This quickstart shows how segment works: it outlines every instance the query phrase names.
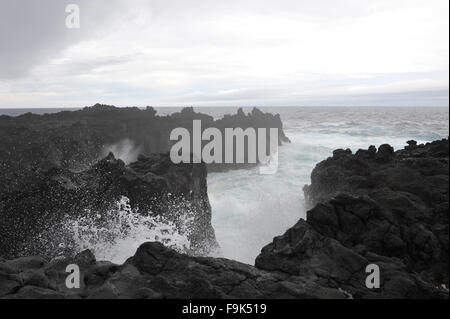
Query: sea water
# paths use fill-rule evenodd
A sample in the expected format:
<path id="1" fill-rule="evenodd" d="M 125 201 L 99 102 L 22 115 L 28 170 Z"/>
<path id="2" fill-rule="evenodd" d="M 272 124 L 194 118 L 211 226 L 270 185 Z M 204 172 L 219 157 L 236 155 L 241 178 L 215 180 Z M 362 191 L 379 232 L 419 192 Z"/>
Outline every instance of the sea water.
<path id="1" fill-rule="evenodd" d="M 387 142 L 397 149 L 403 148 L 408 140 L 414 139 L 421 143 L 449 137 L 449 113 L 447 108 L 414 108 L 400 107 L 392 108 L 382 107 L 378 108 L 356 107 L 314 107 L 293 108 L 282 108 L 261 108 L 265 111 L 280 114 L 283 122 L 286 135 L 290 138 L 292 144 L 286 144 L 279 149 L 279 168 L 276 174 L 267 176 L 261 175 L 255 170 L 242 170 L 223 173 L 213 173 L 208 175 L 208 192 L 212 210 L 212 221 L 223 257 L 252 264 L 262 248 L 295 224 L 301 218 L 305 218 L 306 214 L 304 195 L 302 189 L 305 184 L 309 184 L 311 172 L 317 163 L 332 155 L 333 150 L 340 148 L 349 148 L 355 151 L 361 148 L 366 149 L 371 145 L 378 146 Z M 208 109 L 210 113 L 219 116 L 218 111 Z M 224 109 L 221 113 L 231 112 Z"/>

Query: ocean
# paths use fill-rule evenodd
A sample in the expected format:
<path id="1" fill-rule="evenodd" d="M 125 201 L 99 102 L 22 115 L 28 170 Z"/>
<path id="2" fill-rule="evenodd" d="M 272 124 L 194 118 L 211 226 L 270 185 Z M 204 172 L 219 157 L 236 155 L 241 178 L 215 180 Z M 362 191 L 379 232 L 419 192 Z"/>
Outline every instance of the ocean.
<path id="1" fill-rule="evenodd" d="M 361 148 L 366 149 L 371 145 L 378 146 L 387 143 L 398 149 L 403 148 L 408 140 L 413 139 L 421 143 L 449 137 L 449 109 L 438 107 L 270 107 L 262 107 L 263 112 L 280 113 L 285 131 L 292 143 L 283 145 L 279 150 L 279 169 L 275 175 L 259 175 L 257 170 L 240 170 L 223 173 L 211 173 L 208 177 L 208 192 L 212 210 L 212 221 L 221 250 L 219 256 L 251 264 L 264 246 L 271 242 L 275 236 L 281 235 L 301 218 L 305 218 L 306 212 L 302 187 L 310 182 L 310 175 L 316 164 L 332 155 L 332 151 L 338 148 L 349 148 L 355 151 Z M 103 250 L 109 254 L 102 253 L 102 246 L 98 247 L 97 251 L 101 258 L 120 262 L 133 255 L 137 246 L 148 238 L 147 234 L 135 235 L 131 240 L 134 244 L 120 245 Z M 224 107 L 202 107 L 195 110 L 218 118 L 230 113 L 235 113 L 238 108 Z M 5 114 L 14 116 L 28 112 L 41 113 L 50 113 L 56 111 L 51 109 L 0 110 L 0 115 Z M 170 114 L 182 108 L 156 108 L 159 115 Z M 252 108 L 244 108 L 244 112 L 249 112 Z M 141 226 L 138 232 L 146 232 Z M 127 238 L 124 242 L 129 243 L 131 239 Z"/>
<path id="2" fill-rule="evenodd" d="M 356 107 L 303 107 L 293 108 L 283 107 L 281 108 L 260 108 L 265 111 L 280 114 L 283 122 L 286 135 L 290 138 L 292 144 L 286 144 L 279 149 L 279 169 L 275 175 L 259 175 L 256 170 L 243 170 L 224 173 L 213 173 L 208 176 L 208 191 L 212 209 L 213 226 L 224 257 L 252 264 L 262 248 L 295 224 L 301 218 L 305 218 L 306 212 L 303 191 L 303 186 L 310 183 L 310 175 L 316 164 L 332 155 L 333 150 L 340 148 L 349 148 L 356 152 L 359 148 L 366 149 L 371 145 L 378 146 L 387 143 L 398 149 L 403 148 L 408 140 L 414 139 L 421 143 L 449 137 L 449 108 L 420 108 L 398 107 L 393 108 L 383 107 L 378 108 Z M 232 110 L 209 110 L 205 112 L 218 117 Z"/>

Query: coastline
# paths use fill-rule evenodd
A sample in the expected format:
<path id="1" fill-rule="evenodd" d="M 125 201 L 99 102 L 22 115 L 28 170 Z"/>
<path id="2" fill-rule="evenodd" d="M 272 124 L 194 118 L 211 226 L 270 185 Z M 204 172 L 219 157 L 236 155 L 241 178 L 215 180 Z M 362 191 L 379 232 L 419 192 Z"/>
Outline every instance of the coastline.
<path id="1" fill-rule="evenodd" d="M 412 207 L 404 206 L 404 200 L 400 198 L 388 203 L 362 194 L 331 193 L 329 201 L 325 202 L 323 194 L 317 199 L 311 186 L 305 188 L 308 198 L 317 205 L 309 211 L 307 220 L 301 220 L 283 235 L 275 238 L 273 243 L 264 248 L 256 261 L 256 267 L 221 258 L 194 257 L 179 253 L 155 242 L 141 245 L 136 254 L 121 266 L 102 261 L 97 261 L 90 251 L 85 251 L 72 258 L 67 259 L 61 258 L 48 262 L 39 257 L 27 257 L 1 263 L 3 298 L 12 298 L 189 298 L 417 298 L 448 298 L 448 277 L 439 279 L 435 277 L 448 267 L 448 209 L 448 188 L 439 183 L 443 188 L 433 190 L 443 204 L 433 201 L 427 204 L 412 198 L 414 192 L 407 195 L 416 212 L 410 216 Z M 393 162 L 397 174 L 403 174 L 407 168 L 419 174 L 417 178 L 423 186 L 423 173 L 431 180 L 448 178 L 448 139 L 418 146 L 412 141 L 402 150 L 395 152 L 386 144 L 377 150 L 371 147 L 366 151 L 361 150 L 355 154 L 348 150 L 336 150 L 331 158 L 317 165 L 315 170 L 321 173 L 329 162 L 338 163 L 350 171 L 340 179 L 344 185 L 355 185 L 344 176 L 355 177 L 354 169 L 359 175 L 372 178 L 374 174 L 361 171 L 360 162 L 371 162 L 372 168 L 380 167 L 384 170 Z M 85 286 L 76 291 L 64 289 L 65 267 L 71 263 L 81 264 Z M 409 222 L 419 235 L 396 238 L 391 226 L 387 227 L 393 235 L 389 237 L 381 230 L 386 228 L 386 222 L 399 226 L 398 221 L 393 221 L 394 216 L 413 220 Z M 365 269 L 368 264 L 379 264 L 383 272 L 383 289 L 369 290 L 364 285 Z M 430 226 L 439 238 L 431 248 L 435 250 L 431 257 L 411 256 L 428 248 L 418 250 L 417 245 L 430 245 L 433 241 L 427 238 L 417 242 L 424 230 L 430 231 Z M 355 228 L 356 217 L 373 226 L 372 230 Z M 384 241 L 392 246 L 383 251 L 369 245 Z M 397 183 L 391 191 L 396 196 L 405 196 L 404 192 Z M 369 189 L 385 189 L 386 185 L 370 185 L 358 180 Z M 428 266 L 417 261 L 413 258 L 428 258 L 431 262 Z M 443 268 L 435 268 L 437 264 L 429 258 L 438 258 Z M 327 182 L 313 177 L 313 185 Z M 414 241 L 405 245 L 399 242 L 409 239 Z M 338 191 L 344 187 L 338 183 L 336 187 Z M 336 224 L 335 213 L 341 221 Z M 405 185 L 411 192 L 411 183 Z M 198 289 L 199 281 L 205 283 Z M 399 232 L 408 235 L 409 230 Z M 402 162 L 405 168 L 397 167 Z"/>

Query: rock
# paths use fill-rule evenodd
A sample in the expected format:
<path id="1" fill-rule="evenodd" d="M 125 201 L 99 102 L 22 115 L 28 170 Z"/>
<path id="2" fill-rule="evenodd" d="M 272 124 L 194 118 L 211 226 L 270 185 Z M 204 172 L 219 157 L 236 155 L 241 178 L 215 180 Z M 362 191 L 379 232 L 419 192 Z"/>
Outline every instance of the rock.
<path id="1" fill-rule="evenodd" d="M 408 146 L 405 146 L 405 150 L 413 150 L 417 148 L 417 141 L 413 140 L 408 140 L 410 141 L 407 141 Z"/>
<path id="2" fill-rule="evenodd" d="M 15 270 L 16 271 L 33 270 L 42 268 L 46 263 L 45 259 L 41 257 L 22 257 L 10 261 L 6 261 L 4 264 L 5 266 Z"/>
<path id="3" fill-rule="evenodd" d="M 119 266 L 109 262 L 104 261 L 102 262 L 98 262 L 90 267 L 88 267 L 85 273 L 85 282 L 87 286 L 96 286 L 100 285 L 105 282 L 106 278 L 117 271 Z"/>
<path id="4" fill-rule="evenodd" d="M 81 291 L 71 291 L 59 285 L 49 289 L 36 286 L 32 282 L 22 287 L 11 278 L 7 278 L 8 285 L 2 285 L 2 297 L 10 299 L 34 298 L 43 299 L 76 298 L 99 299 L 158 299 L 162 298 L 177 299 L 242 298 L 246 299 L 257 298 L 340 298 L 448 298 L 448 292 L 436 288 L 423 281 L 415 274 L 411 274 L 400 260 L 368 253 L 363 256 L 345 247 L 336 240 L 322 236 L 303 220 L 263 250 L 256 263 L 256 267 L 221 258 L 203 257 L 194 257 L 179 253 L 158 243 L 152 242 L 141 245 L 135 255 L 122 266 L 117 266 L 106 262 L 96 263 L 90 266 L 83 272 L 84 284 Z M 382 288 L 376 291 L 365 288 L 365 266 L 369 263 L 376 263 L 382 270 Z"/>
<path id="5" fill-rule="evenodd" d="M 333 152 L 333 156 L 337 158 L 342 157 L 348 155 L 352 155 L 352 151 L 350 149 L 342 150 L 344 149 L 339 149 L 334 151 Z"/>
<path id="6" fill-rule="evenodd" d="M 28 254 L 33 255 L 42 255 L 51 258 L 61 255 L 70 255 L 74 252 L 72 238 L 68 237 L 64 227 L 68 220 L 91 220 L 91 224 L 98 224 L 100 228 L 103 223 L 107 223 L 111 217 L 111 211 L 117 210 L 118 203 L 124 196 L 129 199 L 130 209 L 145 216 L 151 212 L 153 216 L 161 216 L 167 221 L 179 226 L 186 220 L 190 220 L 189 231 L 186 235 L 190 243 L 190 254 L 204 255 L 218 248 L 211 222 L 211 211 L 207 191 L 207 170 L 205 164 L 173 164 L 168 154 L 141 156 L 139 160 L 128 165 L 110 154 L 87 170 L 76 173 L 53 166 L 46 171 L 37 172 L 32 183 L 24 184 L 21 190 L 7 197 L 2 203 L 0 218 L 0 229 L 4 230 L 0 244 L 0 250 L 6 256 L 14 257 Z M 82 258 L 93 259 L 92 254 L 88 254 Z"/>
<path id="7" fill-rule="evenodd" d="M 79 253 L 74 257 L 73 262 L 75 264 L 79 266 L 80 267 L 84 267 L 86 268 L 96 263 L 96 259 L 93 253 L 89 250 L 86 250 Z"/>
<path id="8" fill-rule="evenodd" d="M 128 260 L 125 266 L 133 265 L 143 277 L 139 280 L 141 292 L 150 289 L 156 294 L 151 297 L 178 298 L 296 298 L 302 297 L 317 298 L 326 296 L 336 298 L 344 298 L 343 294 L 337 290 L 319 287 L 312 282 L 305 281 L 287 274 L 280 276 L 234 261 L 219 258 L 201 257 L 192 257 L 178 253 L 165 247 L 159 243 L 146 243 L 139 248 L 134 257 Z"/>
<path id="9" fill-rule="evenodd" d="M 256 260 L 256 267 L 269 271 L 278 271 L 298 276 L 302 278 L 308 278 L 319 287 L 326 288 L 336 288 L 347 292 L 355 298 L 448 298 L 448 293 L 423 280 L 416 274 L 410 270 L 398 259 L 380 256 L 360 250 L 347 248 L 338 241 L 334 239 L 320 235 L 307 221 L 301 221 L 282 236 L 275 238 L 273 243 L 263 248 L 261 253 Z M 365 269 L 370 264 L 376 264 L 381 268 L 381 289 L 371 290 L 366 287 L 365 280 L 367 276 Z"/>
<path id="10" fill-rule="evenodd" d="M 26 286 L 22 288 L 15 294 L 6 296 L 5 299 L 67 299 L 64 295 L 58 292 L 48 289 L 41 288 L 39 287 L 30 286 Z"/>
<path id="11" fill-rule="evenodd" d="M 7 295 L 15 293 L 22 285 L 22 283 L 19 276 L 17 275 L 7 274 L 1 271 L 0 272 L 0 298 L 1 298 Z"/>
<path id="12" fill-rule="evenodd" d="M 149 288 L 141 288 L 138 292 L 138 299 L 162 299 L 162 294 L 160 293 L 158 293 Z"/>
<path id="13" fill-rule="evenodd" d="M 50 263 L 44 266 L 45 273 L 52 281 L 56 280 L 56 284 L 50 284 L 48 288 L 43 287 L 42 282 L 35 280 L 28 280 L 24 286 L 14 280 L 19 278 L 0 277 L 2 297 L 10 299 L 34 298 L 41 299 L 76 298 L 99 299 L 143 299 L 180 298 L 184 299 L 201 298 L 207 299 L 216 298 L 346 298 L 345 294 L 338 289 L 319 285 L 310 277 L 293 275 L 286 273 L 265 271 L 252 266 L 221 258 L 201 257 L 195 257 L 179 253 L 156 242 L 150 242 L 140 246 L 135 255 L 121 266 L 114 265 L 107 262 L 99 262 L 92 264 L 81 270 L 83 285 L 81 289 L 68 290 L 64 285 L 64 281 L 67 275 L 51 268 Z M 67 259 L 63 263 L 68 264 L 74 260 Z"/>
<path id="14" fill-rule="evenodd" d="M 27 285 L 39 287 L 44 288 L 49 288 L 50 284 L 50 282 L 46 275 L 44 270 L 42 269 L 38 269 L 40 270 L 32 271 L 28 270 L 23 272 L 19 275 L 23 284 L 23 285 Z"/>
<path id="15" fill-rule="evenodd" d="M 168 262 L 171 262 L 172 259 L 178 257 L 175 251 L 167 249 L 160 243 L 154 242 L 152 243 L 146 243 L 140 246 L 135 255 L 130 262 L 138 269 L 143 272 L 151 274 L 156 275 L 161 272 Z"/>
<path id="16" fill-rule="evenodd" d="M 394 153 L 394 149 L 389 145 L 387 144 L 383 144 L 378 148 L 378 152 L 376 153 L 375 158 L 380 162 L 386 162 L 390 160 Z"/>
<path id="17" fill-rule="evenodd" d="M 339 258 L 346 256 L 345 250 L 337 248 L 341 246 L 372 262 L 382 263 L 385 288 L 373 295 L 396 298 L 428 298 L 443 297 L 448 298 L 448 294 L 436 288 L 448 284 L 448 229 L 448 197 L 449 193 L 448 180 L 448 139 L 420 145 L 413 141 L 408 142 L 409 146 L 396 152 L 388 145 L 382 145 L 374 155 L 375 150 L 359 151 L 354 155 L 335 152 L 334 156 L 318 164 L 312 173 L 312 184 L 304 188 L 305 196 L 312 208 L 307 213 L 307 222 L 303 222 L 288 231 L 283 237 L 275 239 L 273 244 L 265 247 L 257 260 L 257 267 L 270 270 L 275 262 L 277 267 L 288 267 L 292 261 L 301 260 L 298 265 L 310 262 L 315 264 L 306 267 L 319 269 L 324 268 L 323 274 L 345 286 L 345 278 L 327 269 L 323 263 L 329 255 L 334 262 L 339 263 Z M 321 257 L 320 252 L 309 253 L 299 248 L 320 246 L 323 250 L 330 241 L 334 240 L 340 243 Z M 355 291 L 355 283 L 347 289 L 356 297 L 371 297 L 361 285 Z M 332 267 L 339 272 L 339 264 Z M 289 251 L 288 256 L 281 251 Z"/>
<path id="18" fill-rule="evenodd" d="M 222 131 L 226 128 L 242 127 L 269 128 L 279 128 L 279 144 L 290 142 L 283 131 L 283 127 L 280 116 L 262 112 L 256 108 L 246 115 L 241 109 L 235 115 L 228 115 L 221 119 L 216 120 L 210 116 L 194 112 L 193 108 L 185 108 L 181 111 L 167 116 L 158 116 L 153 108 L 140 109 L 136 107 L 119 108 L 107 105 L 97 104 L 78 111 L 66 111 L 53 114 L 27 114 L 16 117 L 0 116 L 0 136 L 2 136 L 2 152 L 0 158 L 0 195 L 4 190 L 20 189 L 20 185 L 15 183 L 19 179 L 29 180 L 33 176 L 36 169 L 45 169 L 50 165 L 72 170 L 80 170 L 88 168 L 111 151 L 115 152 L 116 157 L 120 156 L 128 163 L 136 160 L 139 153 L 148 156 L 152 154 L 167 153 L 171 148 L 170 133 L 174 128 L 181 127 L 192 130 L 192 120 L 201 120 L 203 127 L 216 127 Z M 247 165 L 215 165 L 210 168 L 219 170 L 241 168 Z"/>
<path id="19" fill-rule="evenodd" d="M 118 299 L 119 295 L 119 292 L 115 286 L 109 283 L 107 283 L 93 291 L 89 296 L 88 299 Z"/>
<path id="20" fill-rule="evenodd" d="M 342 245 L 336 240 L 324 237 L 312 228 L 309 224 L 301 219 L 295 226 L 290 229 L 282 236 L 274 238 L 273 243 L 263 248 L 262 252 L 256 259 L 255 264 L 258 268 L 271 271 L 276 271 L 276 270 L 298 276 L 303 275 L 321 277 L 328 277 L 334 280 L 341 282 L 349 280 L 354 273 L 361 272 L 368 263 L 365 259 Z"/>

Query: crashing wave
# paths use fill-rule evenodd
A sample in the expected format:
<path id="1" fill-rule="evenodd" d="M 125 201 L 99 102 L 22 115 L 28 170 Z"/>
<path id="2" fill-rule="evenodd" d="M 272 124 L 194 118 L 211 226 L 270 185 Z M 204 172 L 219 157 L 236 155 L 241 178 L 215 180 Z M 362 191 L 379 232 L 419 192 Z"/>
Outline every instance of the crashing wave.
<path id="1" fill-rule="evenodd" d="M 103 214 L 93 214 L 89 212 L 84 216 L 76 218 L 67 215 L 62 224 L 44 234 L 40 238 L 47 238 L 50 231 L 57 244 L 58 255 L 74 254 L 87 249 L 92 251 L 98 260 L 107 260 L 119 264 L 134 254 L 139 246 L 146 242 L 159 242 L 182 253 L 188 253 L 191 245 L 188 237 L 191 218 L 187 217 L 175 223 L 159 215 L 153 217 L 151 213 L 144 215 L 139 213 L 137 209 L 132 209 L 128 198 L 123 196 L 116 204 L 114 208 Z"/>

